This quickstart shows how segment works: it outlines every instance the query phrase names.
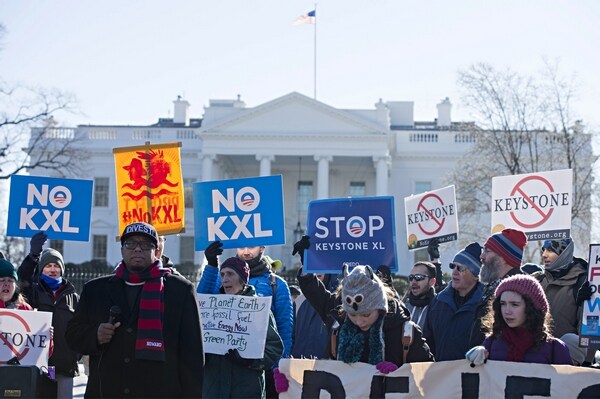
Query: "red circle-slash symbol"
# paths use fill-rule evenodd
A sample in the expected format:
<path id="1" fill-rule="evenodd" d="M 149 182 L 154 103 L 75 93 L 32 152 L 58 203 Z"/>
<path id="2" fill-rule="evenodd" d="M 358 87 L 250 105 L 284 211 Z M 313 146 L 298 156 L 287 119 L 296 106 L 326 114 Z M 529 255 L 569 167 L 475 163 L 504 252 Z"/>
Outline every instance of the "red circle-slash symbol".
<path id="1" fill-rule="evenodd" d="M 30 347 L 27 347 L 21 352 L 11 344 L 4 334 L 0 334 L 0 339 L 4 344 L 17 358 L 19 360 L 23 359 L 25 355 L 29 352 Z M 18 315 L 12 312 L 4 311 L 0 311 L 0 317 L 7 316 L 15 318 L 22 323 L 27 333 L 31 332 L 30 327 L 24 319 Z M 5 360 L 0 360 L 0 364 L 6 364 L 10 359 Z"/>
<path id="2" fill-rule="evenodd" d="M 437 199 L 441 203 L 440 207 L 444 206 L 443 200 L 436 194 L 431 193 L 424 196 L 419 203 L 417 207 L 417 211 L 421 210 L 428 214 L 432 222 L 438 227 L 431 231 L 426 230 L 419 222 L 417 225 L 421 231 L 425 234 L 429 235 L 433 235 L 441 230 L 445 222 L 445 218 L 441 218 L 439 221 L 430 211 L 430 210 L 425 207 L 424 203 L 426 199 L 431 198 Z"/>
<path id="3" fill-rule="evenodd" d="M 547 221 L 552 214 L 554 209 L 552 207 L 546 212 L 531 200 L 531 199 L 521 188 L 526 182 L 533 181 L 538 181 L 545 185 L 549 189 L 551 193 L 555 191 L 550 182 L 542 177 L 538 176 L 530 176 L 521 180 L 516 184 L 511 193 L 512 197 L 518 192 L 529 205 L 541 216 L 541 220 L 533 223 L 527 223 L 517 219 L 513 211 L 509 212 L 511 217 L 515 223 L 524 228 L 534 228 L 538 227 Z"/>

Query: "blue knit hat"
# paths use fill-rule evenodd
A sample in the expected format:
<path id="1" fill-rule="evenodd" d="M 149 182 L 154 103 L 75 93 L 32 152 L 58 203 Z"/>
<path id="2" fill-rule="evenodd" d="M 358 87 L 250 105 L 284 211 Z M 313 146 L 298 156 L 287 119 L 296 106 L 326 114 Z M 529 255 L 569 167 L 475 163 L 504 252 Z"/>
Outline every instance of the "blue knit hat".
<path id="1" fill-rule="evenodd" d="M 480 244 L 475 241 L 456 254 L 453 260 L 453 263 L 457 263 L 464 266 L 468 268 L 471 273 L 475 276 L 479 276 L 480 271 L 481 267 L 481 263 L 480 256 L 481 256 L 482 248 Z"/>

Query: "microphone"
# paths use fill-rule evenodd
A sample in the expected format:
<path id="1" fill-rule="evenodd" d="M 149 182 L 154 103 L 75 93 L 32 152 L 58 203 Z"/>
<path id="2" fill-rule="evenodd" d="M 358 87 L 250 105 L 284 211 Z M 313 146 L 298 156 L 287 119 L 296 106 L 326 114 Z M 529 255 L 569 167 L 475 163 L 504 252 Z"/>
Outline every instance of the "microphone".
<path id="1" fill-rule="evenodd" d="M 113 325 L 119 321 L 121 314 L 121 310 L 119 306 L 118 305 L 114 305 L 110 308 L 109 315 L 109 323 L 113 324 Z"/>

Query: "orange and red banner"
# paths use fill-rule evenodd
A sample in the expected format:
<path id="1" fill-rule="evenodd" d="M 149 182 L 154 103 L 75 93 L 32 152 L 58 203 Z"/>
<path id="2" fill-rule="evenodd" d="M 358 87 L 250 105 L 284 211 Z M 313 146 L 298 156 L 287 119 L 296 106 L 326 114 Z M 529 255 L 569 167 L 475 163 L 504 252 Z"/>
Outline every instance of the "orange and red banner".
<path id="1" fill-rule="evenodd" d="M 152 224 L 160 235 L 175 234 L 183 232 L 185 228 L 185 218 L 184 187 L 181 168 L 180 151 L 181 143 L 175 143 L 153 144 L 148 143 L 140 146 L 114 148 L 117 196 L 119 219 L 119 231 L 123 231 L 124 227 L 130 223 L 143 221 Z"/>

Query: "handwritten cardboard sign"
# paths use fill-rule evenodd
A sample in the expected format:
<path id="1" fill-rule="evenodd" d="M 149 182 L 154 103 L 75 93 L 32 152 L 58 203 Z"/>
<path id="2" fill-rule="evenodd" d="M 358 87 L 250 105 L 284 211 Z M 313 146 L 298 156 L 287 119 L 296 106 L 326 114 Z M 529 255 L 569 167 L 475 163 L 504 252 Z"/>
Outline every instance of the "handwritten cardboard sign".
<path id="1" fill-rule="evenodd" d="M 205 353 L 224 354 L 230 349 L 234 348 L 238 350 L 241 356 L 248 359 L 262 359 L 264 355 L 264 348 L 268 326 L 271 301 L 271 297 L 263 297 L 220 294 L 216 295 L 204 294 L 198 294 L 198 298 L 203 338 L 203 345 Z"/>

